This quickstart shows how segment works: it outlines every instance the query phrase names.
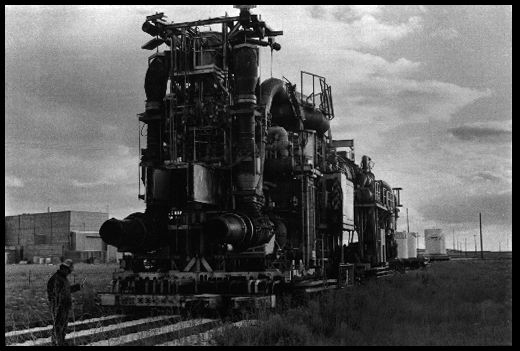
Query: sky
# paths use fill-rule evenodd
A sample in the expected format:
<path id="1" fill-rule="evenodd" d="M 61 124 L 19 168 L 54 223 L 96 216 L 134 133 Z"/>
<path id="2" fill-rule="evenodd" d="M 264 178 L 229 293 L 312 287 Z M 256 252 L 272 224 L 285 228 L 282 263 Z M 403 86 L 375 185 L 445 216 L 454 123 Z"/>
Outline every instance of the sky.
<path id="1" fill-rule="evenodd" d="M 407 230 L 406 212 L 408 208 L 409 229 L 420 234 L 419 247 L 424 247 L 424 229 L 441 228 L 446 235 L 446 247 L 453 248 L 453 239 L 474 250 L 474 235 L 479 235 L 479 212 L 482 216 L 484 250 L 512 249 L 512 6 L 333 5 L 260 5 L 251 12 L 259 14 L 270 27 L 285 33 L 277 39 L 282 48 L 271 57 L 269 49 L 261 48 L 261 81 L 270 77 L 285 77 L 299 86 L 301 69 L 325 76 L 332 87 L 335 115 L 331 125 L 333 139 L 354 139 L 356 163 L 366 154 L 375 162 L 373 173 L 394 187 L 401 187 L 401 214 L 397 230 Z M 239 13 L 232 5 L 190 6 L 16 6 L 5 6 L 5 215 L 36 212 L 74 210 L 109 211 L 111 217 L 122 218 L 133 212 L 144 210 L 144 203 L 138 199 L 138 114 L 144 111 L 144 80 L 149 52 L 139 47 L 152 38 L 140 29 L 146 15 L 164 11 L 169 21 L 180 22 Z"/>

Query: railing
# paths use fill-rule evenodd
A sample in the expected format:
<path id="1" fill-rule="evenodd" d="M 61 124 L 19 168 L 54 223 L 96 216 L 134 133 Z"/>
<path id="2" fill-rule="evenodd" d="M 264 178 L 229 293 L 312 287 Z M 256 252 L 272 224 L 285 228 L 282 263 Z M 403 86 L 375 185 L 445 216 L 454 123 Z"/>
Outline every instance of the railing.
<path id="1" fill-rule="evenodd" d="M 301 71 L 301 85 L 300 104 L 311 104 L 315 109 L 316 105 L 316 97 L 319 97 L 319 110 L 330 120 L 334 118 L 334 113 L 332 100 L 331 87 L 326 82 L 326 78 L 306 71 Z M 310 76 L 312 79 L 312 91 L 306 98 L 304 92 L 304 76 Z M 318 94 L 316 91 L 316 81 L 318 81 L 320 87 L 320 91 Z M 310 101 L 312 97 L 312 102 Z"/>

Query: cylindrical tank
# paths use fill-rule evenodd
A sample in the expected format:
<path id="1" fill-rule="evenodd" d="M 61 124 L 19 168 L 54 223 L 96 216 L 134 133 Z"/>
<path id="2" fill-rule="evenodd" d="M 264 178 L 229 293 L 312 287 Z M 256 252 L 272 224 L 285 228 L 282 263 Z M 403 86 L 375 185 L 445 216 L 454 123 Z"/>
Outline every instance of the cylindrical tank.
<path id="1" fill-rule="evenodd" d="M 405 232 L 396 232 L 395 234 L 395 238 L 397 245 L 397 257 L 401 259 L 405 259 L 409 258 L 408 253 L 408 240 L 407 233 Z"/>
<path id="2" fill-rule="evenodd" d="M 417 234 L 419 234 L 415 232 L 411 232 L 409 233 L 408 234 L 408 244 L 407 242 L 408 250 L 408 258 L 416 258 L 417 256 Z"/>
<path id="3" fill-rule="evenodd" d="M 262 216 L 251 218 L 245 215 L 233 212 L 229 212 L 208 220 L 204 226 L 204 233 L 209 239 L 213 238 L 220 242 L 232 245 L 241 249 L 266 243 L 270 238 L 273 232 L 274 226 L 268 217 Z M 277 228 L 283 231 L 279 224 Z"/>
<path id="4" fill-rule="evenodd" d="M 320 135 L 326 132 L 330 127 L 330 121 L 320 111 L 310 107 L 302 107 L 300 110 L 304 118 L 304 128 L 314 130 Z"/>
<path id="5" fill-rule="evenodd" d="M 166 57 L 163 55 L 158 55 L 151 60 L 145 76 L 145 82 L 144 87 L 147 100 L 147 110 L 159 110 L 166 93 L 169 70 L 168 69 Z"/>
<path id="6" fill-rule="evenodd" d="M 435 255 L 440 255 L 438 254 L 444 255 L 446 254 L 445 241 L 444 234 L 442 233 L 442 229 L 425 229 L 424 234 L 425 232 L 425 242 L 426 254 Z"/>
<path id="7" fill-rule="evenodd" d="M 204 231 L 208 237 L 213 237 L 220 241 L 230 244 L 239 244 L 252 239 L 253 231 L 253 226 L 251 220 L 246 216 L 230 212 L 211 219 L 204 224 Z"/>

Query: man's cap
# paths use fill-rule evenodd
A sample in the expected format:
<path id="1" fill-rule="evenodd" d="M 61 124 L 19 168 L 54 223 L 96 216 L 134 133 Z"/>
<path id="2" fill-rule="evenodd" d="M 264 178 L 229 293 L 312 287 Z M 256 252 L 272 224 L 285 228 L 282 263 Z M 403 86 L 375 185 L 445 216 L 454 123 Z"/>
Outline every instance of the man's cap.
<path id="1" fill-rule="evenodd" d="M 67 267 L 72 270 L 73 268 L 73 263 L 72 259 L 66 259 L 65 261 L 61 263 L 61 266 L 63 266 Z"/>

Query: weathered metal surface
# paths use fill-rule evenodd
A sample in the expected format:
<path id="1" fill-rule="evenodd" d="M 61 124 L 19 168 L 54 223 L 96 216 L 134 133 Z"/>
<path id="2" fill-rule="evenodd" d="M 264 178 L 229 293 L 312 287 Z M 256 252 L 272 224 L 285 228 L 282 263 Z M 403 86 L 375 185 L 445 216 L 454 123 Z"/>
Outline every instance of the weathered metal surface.
<path id="1" fill-rule="evenodd" d="M 182 306 L 180 295 L 198 294 L 247 295 L 258 280 L 258 295 L 271 296 L 276 283 L 289 284 L 304 277 L 309 282 L 319 282 L 325 277 L 339 278 L 340 266 L 346 260 L 377 266 L 396 256 L 394 235 L 398 211 L 392 188 L 372 173 L 374 164 L 368 156 L 363 156 L 360 165 L 355 164 L 352 139 L 333 141 L 330 121 L 334 116 L 332 90 L 325 77 L 301 70 L 299 89 L 287 79 L 269 78 L 263 82 L 259 81 L 261 47 L 269 45 L 274 52 L 280 49 L 273 36 L 282 34 L 271 29 L 245 4 L 238 16 L 179 23 L 166 23 L 163 14 L 148 16 L 142 30 L 156 38 L 143 46 L 148 49 L 164 41 L 170 47 L 150 56 L 145 80 L 146 104 L 139 120 L 148 131 L 140 163 L 146 206 L 145 212 L 131 215 L 124 221 L 110 220 L 101 234 L 105 241 L 133 254 L 123 257 L 124 267 L 137 275 L 116 274 L 113 295 L 104 295 L 106 304 L 147 306 L 160 305 Z M 206 31 L 201 25 L 210 23 L 221 24 L 222 31 Z M 145 272 L 169 272 L 170 276 L 140 277 Z M 344 253 L 345 236 L 350 247 L 350 255 Z M 194 274 L 199 276 L 184 275 L 181 281 L 171 277 L 175 275 Z M 349 146 L 351 153 L 335 149 Z M 358 235 L 358 243 L 352 242 L 355 231 Z"/>

